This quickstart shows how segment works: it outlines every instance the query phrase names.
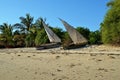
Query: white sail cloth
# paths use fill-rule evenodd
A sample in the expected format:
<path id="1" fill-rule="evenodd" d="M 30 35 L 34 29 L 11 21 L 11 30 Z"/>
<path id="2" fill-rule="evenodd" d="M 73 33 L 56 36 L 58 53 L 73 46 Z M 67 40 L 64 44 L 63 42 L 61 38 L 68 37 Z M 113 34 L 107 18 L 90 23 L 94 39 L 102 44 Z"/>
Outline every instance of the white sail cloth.
<path id="1" fill-rule="evenodd" d="M 48 27 L 43 21 L 43 25 L 47 34 L 50 41 L 50 42 L 55 43 L 60 43 L 61 41 L 61 39 Z"/>
<path id="2" fill-rule="evenodd" d="M 60 19 L 61 23 L 62 22 L 66 29 L 74 44 L 82 44 L 87 43 L 87 39 L 84 37 L 82 36 L 84 35 L 82 35 L 70 25 L 66 22 L 64 20 Z"/>

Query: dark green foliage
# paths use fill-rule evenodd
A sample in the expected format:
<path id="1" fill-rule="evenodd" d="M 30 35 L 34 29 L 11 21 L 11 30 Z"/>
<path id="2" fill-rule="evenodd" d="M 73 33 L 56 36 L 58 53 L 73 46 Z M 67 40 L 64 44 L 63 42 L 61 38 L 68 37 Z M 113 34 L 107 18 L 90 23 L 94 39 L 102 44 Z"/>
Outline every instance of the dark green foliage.
<path id="1" fill-rule="evenodd" d="M 89 43 L 92 44 L 101 44 L 101 35 L 99 31 L 97 30 L 98 31 L 90 32 L 89 39 Z"/>
<path id="2" fill-rule="evenodd" d="M 77 27 L 76 30 L 80 33 L 87 39 L 89 39 L 90 30 L 87 28 L 81 27 Z"/>
<path id="3" fill-rule="evenodd" d="M 0 25 L 1 37 L 1 42 L 3 42 L 5 47 L 14 47 L 13 36 L 13 26 L 11 25 L 6 24 L 8 23 L 3 23 L 3 25 Z"/>
<path id="4" fill-rule="evenodd" d="M 19 18 L 21 22 L 19 23 L 17 23 L 14 25 L 19 32 L 22 33 L 26 33 L 24 34 L 29 33 L 31 27 L 33 27 L 33 20 L 34 18 L 29 15 L 31 14 L 26 14 L 26 17 L 21 17 Z"/>
<path id="5" fill-rule="evenodd" d="M 70 46 L 73 42 L 68 33 L 69 32 L 64 32 L 63 40 L 62 44 L 63 48 L 65 48 L 69 47 L 69 44 Z"/>
<path id="6" fill-rule="evenodd" d="M 106 4 L 108 5 L 106 6 L 110 7 L 114 5 L 114 0 L 112 0 Z"/>
<path id="7" fill-rule="evenodd" d="M 42 22 L 44 21 L 45 23 L 46 19 L 44 17 L 44 20 L 41 16 L 40 18 L 38 18 L 34 24 L 35 25 L 37 29 L 41 29 L 44 28 Z"/>
<path id="8" fill-rule="evenodd" d="M 33 32 L 31 30 L 26 36 L 25 40 L 26 46 L 27 47 L 31 47 L 35 45 L 34 41 L 35 43 L 35 36 Z"/>
<path id="9" fill-rule="evenodd" d="M 36 23 L 32 23 L 35 21 L 33 20 L 34 18 L 29 15 L 31 14 L 26 14 L 26 17 L 20 17 L 20 23 L 16 23 L 15 25 L 9 25 L 6 23 L 5 23 L 2 25 L 0 25 L 0 32 L 1 30 L 0 39 L 0 48 L 7 47 L 32 47 L 39 46 L 46 43 L 49 43 L 49 40 L 47 35 L 44 29 L 44 27 L 42 23 L 44 21 L 45 23 L 46 19 L 40 18 L 38 18 L 35 22 Z M 101 28 L 102 34 L 108 35 L 109 36 L 104 37 L 103 40 L 106 39 L 104 40 L 111 41 L 116 41 L 117 38 L 117 42 L 120 42 L 120 37 L 118 37 L 119 36 L 115 34 L 119 34 L 120 30 L 120 28 L 118 27 L 110 27 L 113 26 L 120 25 L 120 23 L 118 23 L 117 22 L 119 22 L 119 17 L 116 17 L 117 14 L 116 13 L 114 17 L 111 17 L 115 19 L 114 20 L 113 21 L 108 19 L 105 19 L 108 21 L 104 21 L 101 25 L 102 25 Z M 77 27 L 76 30 L 80 32 L 89 42 L 91 44 L 95 44 L 99 43 L 101 38 L 100 37 L 100 33 L 99 31 L 91 32 L 90 31 L 88 28 L 81 27 Z M 73 45 L 73 42 L 67 32 L 62 30 L 61 28 L 57 27 L 56 28 L 50 27 L 56 35 L 58 35 L 60 39 L 61 37 L 63 47 L 65 48 L 71 45 Z M 116 38 L 113 39 L 112 36 L 115 36 Z M 117 24 L 113 23 L 114 21 L 115 20 L 116 22 Z M 107 22 L 112 22 L 112 24 L 110 24 Z M 109 27 L 105 27 L 108 25 L 109 24 Z M 107 29 L 112 29 L 110 30 L 105 30 Z M 108 4 L 111 5 L 111 3 Z M 116 32 L 113 31 L 117 30 L 116 31 Z M 108 17 L 110 16 L 105 16 Z M 114 18 L 115 16 L 116 18 Z M 107 37 L 107 39 L 105 38 Z M 113 4 L 112 5 L 113 7 Z"/>
<path id="10" fill-rule="evenodd" d="M 99 30 L 95 31 L 91 31 L 87 28 L 81 27 L 77 27 L 76 30 L 80 33 L 87 39 L 89 44 L 100 44 L 101 42 L 101 34 Z"/>
<path id="11" fill-rule="evenodd" d="M 31 14 L 26 14 L 26 17 L 20 17 L 21 23 L 18 23 L 14 25 L 16 27 L 17 31 L 17 32 L 14 33 L 17 34 L 24 34 L 25 36 L 24 40 L 25 44 L 27 47 L 34 46 L 35 44 L 36 28 L 37 27 L 33 24 L 33 20 L 34 18 L 29 15 Z M 24 41 L 19 41 L 19 43 L 22 42 Z M 21 38 L 20 40 L 22 40 Z"/>
<path id="12" fill-rule="evenodd" d="M 57 27 L 53 28 L 54 27 L 50 27 L 53 31 L 59 38 L 63 39 L 64 35 L 64 33 L 62 29 Z"/>
<path id="13" fill-rule="evenodd" d="M 24 47 L 25 46 L 25 42 L 24 38 L 25 40 L 25 35 L 21 34 L 15 34 L 13 38 L 15 45 L 15 47 Z"/>
<path id="14" fill-rule="evenodd" d="M 45 23 L 46 19 L 40 18 L 38 18 L 35 23 L 34 25 L 36 26 L 36 31 L 35 44 L 36 46 L 40 46 L 42 44 L 48 43 L 49 41 L 48 37 L 44 29 L 43 22 L 42 24 L 43 20 Z"/>
<path id="15" fill-rule="evenodd" d="M 24 24 L 25 27 L 23 28 L 27 28 L 26 29 L 28 32 L 31 27 L 32 27 L 33 23 L 33 19 L 35 19 L 29 15 L 31 14 L 26 14 L 26 17 L 20 17 L 21 23 Z"/>
<path id="16" fill-rule="evenodd" d="M 113 0 L 106 5 L 110 6 L 108 11 L 103 22 L 102 21 L 101 25 L 102 39 L 103 43 L 108 44 L 116 45 L 120 45 L 120 0 Z"/>
<path id="17" fill-rule="evenodd" d="M 37 30 L 37 34 L 35 40 L 35 42 L 36 46 L 40 46 L 42 44 L 48 43 L 49 42 L 48 37 L 44 29 L 40 30 Z"/>
<path id="18" fill-rule="evenodd" d="M 5 43 L 6 39 L 5 37 L 2 33 L 0 36 L 0 48 L 4 48 L 6 45 L 6 41 Z"/>

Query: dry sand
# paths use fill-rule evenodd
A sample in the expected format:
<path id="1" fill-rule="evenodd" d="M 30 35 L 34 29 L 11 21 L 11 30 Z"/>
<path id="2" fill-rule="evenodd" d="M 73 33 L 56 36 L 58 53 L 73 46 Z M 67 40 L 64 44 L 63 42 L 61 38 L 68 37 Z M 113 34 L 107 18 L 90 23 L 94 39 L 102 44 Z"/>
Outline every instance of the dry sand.
<path id="1" fill-rule="evenodd" d="M 104 46 L 103 45 L 101 46 L 93 46 L 82 48 L 71 50 L 60 50 L 59 48 L 53 49 L 41 50 L 37 50 L 34 48 L 25 48 L 7 49 L 0 49 L 0 80 L 120 80 L 120 48 Z"/>

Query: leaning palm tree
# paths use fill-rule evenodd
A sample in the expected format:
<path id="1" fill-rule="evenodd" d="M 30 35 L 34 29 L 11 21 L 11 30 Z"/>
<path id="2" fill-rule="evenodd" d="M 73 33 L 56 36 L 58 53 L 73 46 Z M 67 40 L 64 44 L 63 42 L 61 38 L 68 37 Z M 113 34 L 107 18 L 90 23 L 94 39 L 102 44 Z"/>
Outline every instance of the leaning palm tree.
<path id="1" fill-rule="evenodd" d="M 13 46 L 12 47 L 14 46 L 13 37 L 13 26 L 11 25 L 6 24 L 8 23 L 3 23 L 3 25 L 0 25 L 0 29 L 2 37 L 0 41 L 1 41 L 5 44 L 3 45 L 7 47 L 9 46 Z"/>

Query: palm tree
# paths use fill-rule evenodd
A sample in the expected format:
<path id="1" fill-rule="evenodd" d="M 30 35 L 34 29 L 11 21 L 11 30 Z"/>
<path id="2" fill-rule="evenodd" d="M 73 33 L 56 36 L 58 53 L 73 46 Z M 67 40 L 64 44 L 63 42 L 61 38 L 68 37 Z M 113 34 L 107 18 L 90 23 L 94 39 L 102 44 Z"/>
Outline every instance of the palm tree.
<path id="1" fill-rule="evenodd" d="M 20 28 L 21 32 L 25 33 L 29 33 L 30 29 L 33 25 L 33 20 L 34 18 L 29 15 L 31 14 L 26 14 L 26 17 L 22 17 L 18 18 L 22 21 L 19 23 L 17 23 L 13 26 L 16 26 L 19 30 Z"/>
<path id="2" fill-rule="evenodd" d="M 26 14 L 26 17 L 22 17 L 18 18 L 22 21 L 19 23 L 17 23 L 13 26 L 17 26 L 16 27 L 18 31 L 19 32 L 21 32 L 19 33 L 23 35 L 24 34 L 25 35 L 25 39 L 24 40 L 27 47 L 31 46 L 31 43 L 33 43 L 32 39 L 33 41 L 33 37 L 31 36 L 34 36 L 32 32 L 31 34 L 31 30 L 33 30 L 34 24 L 33 25 L 33 20 L 34 18 L 29 15 L 31 14 Z"/>
<path id="3" fill-rule="evenodd" d="M 38 28 L 36 29 L 40 29 L 44 28 L 42 23 L 46 21 L 46 18 L 42 19 L 44 18 L 41 17 L 37 19 L 34 25 Z"/>
<path id="4" fill-rule="evenodd" d="M 36 31 L 35 44 L 36 46 L 40 46 L 42 44 L 49 42 L 49 40 L 46 33 L 44 29 L 43 22 L 47 21 L 46 20 L 46 18 L 42 19 L 44 18 L 41 17 L 37 19 L 34 25 L 36 26 Z"/>
<path id="5" fill-rule="evenodd" d="M 26 26 L 26 30 L 29 31 L 30 30 L 30 26 L 31 28 L 33 24 L 32 25 L 33 21 L 33 17 L 30 16 L 30 14 L 26 14 L 26 18 L 22 17 L 20 17 L 21 23 L 25 25 Z"/>
<path id="6" fill-rule="evenodd" d="M 34 24 L 33 23 L 29 29 L 29 33 L 26 35 L 25 42 L 27 47 L 34 46 L 36 45 L 36 40 L 38 40 L 38 43 L 40 43 L 42 39 L 40 36 L 41 33 L 42 35 L 41 31 L 43 30 L 43 26 L 42 21 L 43 23 L 43 18 L 38 18 Z M 36 38 L 37 38 L 38 39 L 36 39 Z"/>
<path id="7" fill-rule="evenodd" d="M 3 25 L 0 25 L 1 37 L 2 35 L 1 41 L 5 44 L 3 45 L 7 47 L 8 46 L 12 46 L 13 47 L 14 46 L 13 37 L 13 26 L 11 25 L 6 24 L 8 23 L 3 23 Z"/>

